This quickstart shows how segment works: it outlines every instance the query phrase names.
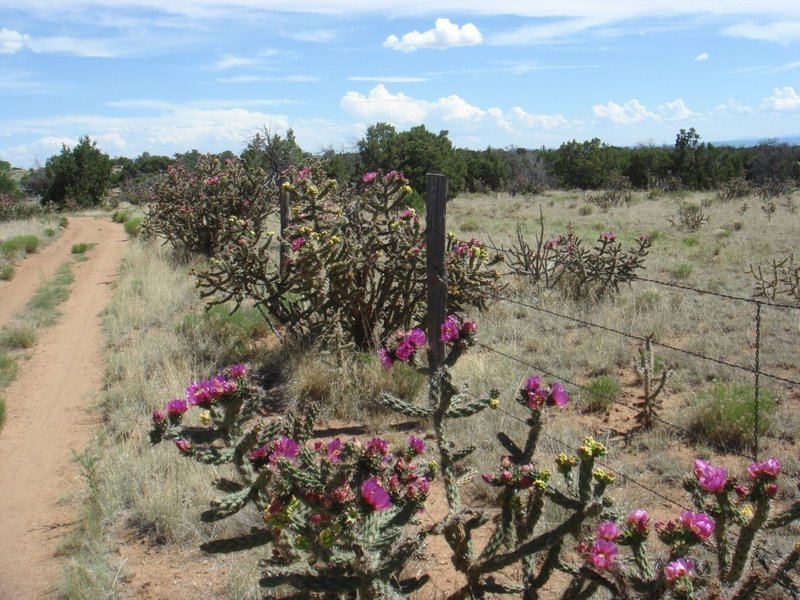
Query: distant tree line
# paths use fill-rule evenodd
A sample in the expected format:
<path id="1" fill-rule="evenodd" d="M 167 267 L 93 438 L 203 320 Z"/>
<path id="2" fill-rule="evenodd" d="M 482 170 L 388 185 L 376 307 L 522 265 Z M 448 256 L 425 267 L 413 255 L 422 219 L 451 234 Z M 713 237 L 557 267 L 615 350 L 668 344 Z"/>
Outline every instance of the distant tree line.
<path id="1" fill-rule="evenodd" d="M 635 189 L 716 189 L 736 178 L 758 187 L 780 182 L 796 186 L 800 181 L 800 146 L 768 140 L 747 148 L 705 143 L 694 128 L 679 130 L 674 145 L 623 147 L 609 145 L 596 138 L 581 142 L 574 140 L 562 143 L 558 149 L 492 148 L 473 150 L 454 147 L 446 130 L 435 133 L 420 125 L 403 132 L 384 122 L 369 126 L 354 151 L 336 151 L 331 147 L 313 155 L 300 148 L 291 129 L 283 135 L 265 128 L 253 136 L 239 156 L 228 150 L 218 155 L 223 159 L 240 159 L 247 165 L 263 168 L 274 182 L 288 166 L 301 164 L 313 157 L 322 161 L 328 175 L 342 181 L 357 181 L 366 171 L 402 171 L 416 191 L 423 192 L 426 172 L 438 172 L 449 176 L 449 197 L 465 192 L 502 192 L 530 195 L 552 188 L 581 189 L 602 189 L 623 180 Z M 45 166 L 29 170 L 19 184 L 0 163 L 0 194 L 15 198 L 23 192 L 55 207 L 98 205 L 114 188 L 117 199 L 144 202 L 151 182 L 173 164 L 194 165 L 202 154 L 196 149 L 170 157 L 144 153 L 136 158 L 109 158 L 85 135 L 73 149 L 65 145 L 60 153 L 48 159 Z"/>

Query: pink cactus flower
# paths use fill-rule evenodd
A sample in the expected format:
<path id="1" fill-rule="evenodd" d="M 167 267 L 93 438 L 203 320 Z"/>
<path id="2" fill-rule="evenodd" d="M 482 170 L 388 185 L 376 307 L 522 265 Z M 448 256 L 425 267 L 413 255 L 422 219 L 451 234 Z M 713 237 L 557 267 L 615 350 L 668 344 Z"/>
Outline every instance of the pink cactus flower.
<path id="1" fill-rule="evenodd" d="M 415 455 L 419 455 L 425 452 L 425 441 L 422 439 L 412 435 L 408 439 L 408 445 Z"/>
<path id="2" fill-rule="evenodd" d="M 407 362 L 413 354 L 415 350 L 415 348 L 412 344 L 407 341 L 405 341 L 396 348 L 394 352 L 394 356 L 399 360 L 403 362 Z"/>
<path id="3" fill-rule="evenodd" d="M 693 471 L 696 478 L 701 489 L 709 493 L 717 494 L 723 491 L 727 482 L 727 470 L 722 467 L 713 467 L 707 462 L 699 459 L 694 462 L 694 467 Z"/>
<path id="4" fill-rule="evenodd" d="M 241 363 L 233 364 L 229 369 L 229 373 L 230 377 L 235 378 L 242 378 L 246 376 L 247 369 L 245 365 Z"/>
<path id="5" fill-rule="evenodd" d="M 682 511 L 680 518 L 681 523 L 685 529 L 692 532 L 699 540 L 703 541 L 707 539 L 713 534 L 715 527 L 715 521 L 708 515 L 704 513 L 696 513 L 689 511 Z"/>
<path id="6" fill-rule="evenodd" d="M 411 344 L 415 349 L 426 345 L 427 337 L 424 331 L 418 328 L 414 328 L 407 333 L 404 339 Z"/>
<path id="7" fill-rule="evenodd" d="M 440 341 L 447 342 L 453 342 L 458 340 L 460 336 L 460 324 L 458 318 L 454 315 L 448 315 L 441 326 L 440 333 Z"/>
<path id="8" fill-rule="evenodd" d="M 614 242 L 616 239 L 616 235 L 613 231 L 609 231 L 607 232 L 603 232 L 600 237 L 602 241 L 609 242 Z"/>
<path id="9" fill-rule="evenodd" d="M 339 438 L 335 438 L 326 445 L 326 454 L 329 461 L 334 464 L 339 462 L 342 451 L 344 447 L 343 442 Z"/>
<path id="10" fill-rule="evenodd" d="M 619 553 L 618 546 L 612 541 L 603 539 L 599 539 L 594 541 L 589 549 L 589 560 L 596 569 L 601 570 L 607 570 L 612 568 Z"/>
<path id="11" fill-rule="evenodd" d="M 748 473 L 751 479 L 758 479 L 761 475 L 774 479 L 780 474 L 781 467 L 780 462 L 777 458 L 770 458 L 762 462 L 755 462 L 748 466 Z"/>
<path id="12" fill-rule="evenodd" d="M 384 511 L 392 506 L 391 500 L 388 493 L 381 485 L 377 478 L 373 477 L 364 481 L 361 486 L 361 494 L 366 503 L 376 511 Z"/>
<path id="13" fill-rule="evenodd" d="M 596 538 L 613 541 L 619 538 L 622 534 L 622 532 L 614 521 L 604 521 L 599 523 L 596 529 Z"/>
<path id="14" fill-rule="evenodd" d="M 178 417 L 184 414 L 188 409 L 187 403 L 185 400 L 177 399 L 173 399 L 167 403 L 166 409 L 169 416 L 174 417 Z"/>
<path id="15" fill-rule="evenodd" d="M 273 463 L 280 459 L 294 460 L 299 455 L 300 446 L 297 442 L 283 435 L 282 437 L 274 441 L 272 445 L 272 451 L 269 461 Z"/>
<path id="16" fill-rule="evenodd" d="M 551 384 L 549 395 L 551 400 L 554 405 L 560 407 L 565 405 L 569 401 L 569 397 L 567 393 L 561 384 L 556 382 L 556 383 Z"/>
<path id="17" fill-rule="evenodd" d="M 157 410 L 152 412 L 152 419 L 154 423 L 162 423 L 165 421 L 166 417 L 165 413 L 162 411 Z"/>
<path id="18" fill-rule="evenodd" d="M 478 327 L 476 322 L 472 321 L 466 321 L 462 324 L 460 332 L 462 336 L 471 335 L 476 332 Z"/>
<path id="19" fill-rule="evenodd" d="M 390 352 L 384 347 L 380 347 L 377 352 L 379 360 L 381 364 L 385 369 L 389 369 L 393 366 L 394 360 Z"/>
<path id="20" fill-rule="evenodd" d="M 305 239 L 302 237 L 297 237 L 291 241 L 291 249 L 294 251 L 298 251 L 305 243 Z"/>
<path id="21" fill-rule="evenodd" d="M 364 184 L 368 184 L 375 180 L 377 178 L 378 174 L 377 172 L 368 172 L 363 175 L 361 179 Z"/>
<path id="22" fill-rule="evenodd" d="M 176 438 L 174 441 L 176 446 L 181 453 L 184 454 L 188 453 L 191 449 L 191 445 L 190 442 L 182 438 Z"/>
<path id="23" fill-rule="evenodd" d="M 669 562 L 664 568 L 664 576 L 667 583 L 670 584 L 683 577 L 690 577 L 694 574 L 695 566 L 694 562 L 689 559 L 681 558 Z"/>
<path id="24" fill-rule="evenodd" d="M 648 528 L 650 517 L 646 510 L 642 509 L 636 509 L 627 515 L 625 520 L 633 530 L 640 534 L 646 533 Z"/>

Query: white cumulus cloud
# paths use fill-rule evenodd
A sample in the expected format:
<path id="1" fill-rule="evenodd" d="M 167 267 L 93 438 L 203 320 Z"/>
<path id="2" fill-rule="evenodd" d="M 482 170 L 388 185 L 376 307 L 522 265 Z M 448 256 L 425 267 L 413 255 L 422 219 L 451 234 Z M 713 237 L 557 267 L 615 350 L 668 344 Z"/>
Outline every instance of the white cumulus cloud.
<path id="1" fill-rule="evenodd" d="M 388 36 L 382 46 L 405 52 L 410 52 L 421 49 L 445 49 L 458 46 L 466 46 L 482 44 L 483 36 L 474 24 L 468 23 L 460 27 L 446 18 L 437 18 L 433 29 L 422 32 L 416 30 L 405 34 L 400 39 L 395 35 Z"/>
<path id="2" fill-rule="evenodd" d="M 697 55 L 694 60 L 700 62 L 704 62 L 708 60 L 709 59 L 709 55 L 706 51 L 702 53 Z"/>
<path id="3" fill-rule="evenodd" d="M 555 115 L 539 114 L 530 114 L 520 107 L 512 107 L 510 115 L 515 121 L 522 124 L 527 127 L 537 129 L 553 129 L 561 127 L 567 127 L 570 123 L 560 114 Z"/>
<path id="4" fill-rule="evenodd" d="M 610 101 L 604 105 L 594 105 L 592 109 L 593 113 L 598 117 L 608 119 L 617 124 L 625 124 L 638 123 L 648 119 L 658 119 L 657 115 L 649 111 L 639 100 L 634 98 L 621 105 L 614 102 Z"/>
<path id="5" fill-rule="evenodd" d="M 682 99 L 676 99 L 676 100 L 662 104 L 657 109 L 659 117 L 665 121 L 674 121 L 683 120 L 692 117 L 697 116 L 697 113 L 688 108 Z"/>
<path id="6" fill-rule="evenodd" d="M 785 111 L 800 110 L 800 97 L 793 87 L 774 88 L 774 95 L 764 98 L 764 107 L 770 109 L 778 111 Z"/>
<path id="7" fill-rule="evenodd" d="M 400 92 L 392 95 L 383 84 L 377 84 L 366 96 L 354 91 L 347 91 L 340 101 L 340 107 L 346 111 L 368 121 L 374 121 L 383 119 L 398 123 L 420 123 L 428 113 L 427 102 L 404 95 Z"/>
<path id="8" fill-rule="evenodd" d="M 18 32 L 14 30 L 10 30 L 5 28 L 0 28 L 0 54 L 14 54 L 23 48 L 29 40 L 29 36 Z"/>

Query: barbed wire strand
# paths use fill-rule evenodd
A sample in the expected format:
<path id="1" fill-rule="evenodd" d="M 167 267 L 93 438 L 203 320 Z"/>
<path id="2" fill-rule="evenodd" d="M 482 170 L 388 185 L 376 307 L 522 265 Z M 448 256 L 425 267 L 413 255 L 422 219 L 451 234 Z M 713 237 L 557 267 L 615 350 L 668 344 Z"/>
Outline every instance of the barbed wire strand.
<path id="1" fill-rule="evenodd" d="M 595 397 L 626 408 L 638 413 L 640 409 L 609 396 L 605 395 L 550 371 L 540 366 L 492 347 L 482 342 L 476 342 L 476 345 L 536 371 L 557 379 L 566 384 L 591 394 Z M 691 439 L 695 439 L 696 435 L 692 430 L 684 426 L 676 424 L 666 420 L 655 413 L 653 419 L 667 426 L 684 433 Z M 750 460 L 752 457 L 732 449 L 728 453 Z"/>
<path id="2" fill-rule="evenodd" d="M 637 281 L 652 283 L 658 285 L 690 291 L 700 294 L 713 296 L 731 300 L 761 305 L 773 308 L 787 309 L 792 310 L 800 310 L 800 306 L 788 304 L 767 301 L 758 299 L 719 292 L 698 288 L 684 284 L 680 284 L 637 275 L 633 275 L 628 284 Z M 505 248 L 499 247 L 483 243 L 485 247 L 494 251 L 507 254 L 513 250 Z M 513 270 L 502 275 L 535 275 L 535 273 L 520 269 L 518 270 Z"/>
<path id="3" fill-rule="evenodd" d="M 646 342 L 648 338 L 574 317 L 518 300 L 496 294 L 488 294 L 493 298 L 522 306 L 529 309 L 598 329 L 642 342 Z M 725 366 L 753 373 L 754 368 L 712 357 L 703 354 L 650 339 L 651 344 L 667 349 Z M 765 372 L 759 371 L 759 375 L 793 385 L 800 385 L 800 381 L 794 380 Z"/>

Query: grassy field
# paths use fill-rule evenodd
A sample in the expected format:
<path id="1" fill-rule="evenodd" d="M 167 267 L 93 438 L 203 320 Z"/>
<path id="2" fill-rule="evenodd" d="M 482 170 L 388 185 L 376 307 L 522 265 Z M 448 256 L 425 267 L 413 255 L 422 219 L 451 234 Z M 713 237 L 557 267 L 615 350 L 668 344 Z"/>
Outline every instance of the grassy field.
<path id="1" fill-rule="evenodd" d="M 259 517 L 248 512 L 212 525 L 201 524 L 196 516 L 216 494 L 211 487 L 212 469 L 182 459 L 171 445 L 149 446 L 150 413 L 181 394 L 187 383 L 242 359 L 250 364 L 267 390 L 266 404 L 273 409 L 319 401 L 327 423 L 358 426 L 367 434 L 385 432 L 400 419 L 380 408 L 374 399 L 381 389 L 422 402 L 426 381 L 407 370 L 383 371 L 374 357 L 354 357 L 339 363 L 330 355 L 301 353 L 279 345 L 254 309 L 231 315 L 219 308 L 204 313 L 187 266 L 157 245 L 134 242 L 116 284 L 115 298 L 104 317 L 108 338 L 108 371 L 101 406 L 104 421 L 94 446 L 87 449 L 81 462 L 88 480 L 83 525 L 64 550 L 71 557 L 60 588 L 66 596 L 92 598 L 110 594 L 136 568 L 114 560 L 114 549 L 134 534 L 178 550 L 248 529 Z M 632 405 L 642 391 L 633 368 L 639 341 L 546 313 L 541 309 L 659 341 L 728 362 L 752 366 L 755 318 L 754 305 L 640 281 L 598 301 L 569 299 L 557 290 L 543 290 L 518 277 L 509 277 L 502 297 L 484 314 L 470 315 L 478 321 L 480 345 L 455 367 L 455 378 L 480 395 L 493 388 L 501 390 L 501 410 L 486 418 L 460 420 L 455 443 L 478 445 L 470 467 L 478 473 L 495 469 L 500 449 L 494 437 L 499 432 L 521 438 L 523 412 L 511 399 L 526 378 L 543 370 Z M 654 241 L 643 273 L 650 278 L 748 298 L 754 286 L 747 267 L 787 256 L 796 249 L 800 218 L 790 205 L 780 205 L 772 218 L 759 209 L 759 199 L 722 204 L 710 193 L 650 200 L 636 193 L 632 205 L 603 212 L 587 203 L 583 192 L 551 192 L 531 199 L 500 196 L 459 197 L 448 205 L 448 226 L 458 237 L 474 237 L 506 247 L 513 242 L 517 223 L 529 239 L 536 233 L 541 208 L 547 238 L 573 230 L 591 246 L 600 232 L 613 231 L 626 246 L 643 233 Z M 620 475 L 612 491 L 622 510 L 646 505 L 656 519 L 674 517 L 675 507 L 646 489 L 687 504 L 680 482 L 698 455 L 743 473 L 751 447 L 753 373 L 656 347 L 656 364 L 673 371 L 660 398 L 662 421 L 648 432 L 635 432 L 634 411 L 616 403 L 598 403 L 590 393 L 565 384 L 573 400 L 563 412 L 547 415 L 547 437 L 536 455 L 546 465 L 555 453 L 573 450 L 589 432 L 611 448 L 607 463 Z M 795 448 L 800 434 L 799 390 L 777 380 L 761 377 L 763 417 L 760 456 L 781 456 L 786 474 L 800 470 Z M 800 371 L 796 341 L 800 328 L 800 312 L 762 308 L 760 370 L 797 381 Z M 258 551 L 228 555 L 217 576 L 228 598 L 257 598 Z M 678 200 L 704 204 L 709 222 L 691 234 L 671 227 L 668 218 L 676 219 Z M 769 539 L 769 548 L 783 554 L 800 531 L 795 526 Z M 466 485 L 467 496 L 481 504 L 489 494 L 478 476 Z M 796 500 L 798 492 L 786 484 L 780 490 L 780 502 Z M 745 408 L 726 410 L 735 400 Z"/>

